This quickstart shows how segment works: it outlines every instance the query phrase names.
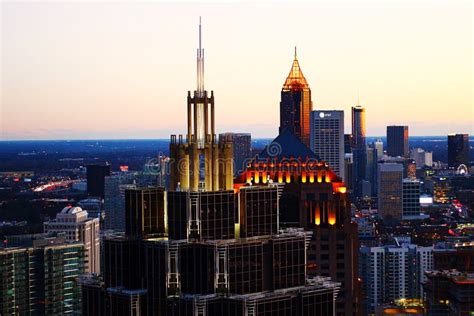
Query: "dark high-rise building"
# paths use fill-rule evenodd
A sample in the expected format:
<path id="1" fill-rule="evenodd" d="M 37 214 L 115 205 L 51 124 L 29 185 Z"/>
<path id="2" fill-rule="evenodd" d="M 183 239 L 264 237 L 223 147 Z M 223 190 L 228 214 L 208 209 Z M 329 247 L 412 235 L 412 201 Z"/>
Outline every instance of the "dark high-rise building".
<path id="1" fill-rule="evenodd" d="M 170 145 L 172 156 L 177 164 L 172 169 L 172 190 L 165 193 L 168 238 L 157 237 L 147 233 L 152 225 L 144 224 L 147 213 L 138 206 L 143 198 L 129 197 L 133 207 L 126 207 L 127 228 L 125 236 L 116 235 L 106 239 L 104 243 L 104 271 L 103 284 L 98 283 L 107 306 L 105 314 L 115 313 L 121 315 L 126 312 L 136 315 L 206 315 L 210 316 L 231 315 L 334 315 L 335 303 L 340 284 L 323 277 L 307 278 L 307 254 L 312 233 L 299 228 L 280 229 L 278 215 L 282 186 L 273 182 L 276 174 L 254 173 L 251 180 L 233 184 L 232 167 L 227 168 L 227 158 L 232 156 L 232 141 L 224 144 L 223 151 L 211 149 L 213 142 L 204 142 L 204 147 L 200 148 L 199 135 L 207 131 L 208 120 L 200 118 L 200 103 L 206 109 L 210 101 L 212 113 L 213 102 L 206 98 L 202 84 L 202 50 L 198 51 L 198 90 L 188 104 L 194 104 L 194 122 L 203 121 L 204 130 L 189 136 L 190 142 Z M 299 154 L 313 157 L 314 153 L 289 131 L 284 131 L 299 150 Z M 92 293 L 85 296 L 92 304 L 97 297 L 90 286 L 83 286 L 84 291 Z M 203 163 L 204 173 L 196 176 L 195 172 Z M 336 221 L 336 211 L 332 209 L 329 221 Z M 283 146 L 282 155 L 295 147 Z M 267 154 L 272 155 L 274 150 L 266 149 Z M 337 175 L 324 175 L 324 180 Z M 315 176 L 311 179 L 322 179 L 323 175 Z M 284 174 L 290 182 L 292 175 Z M 246 178 L 247 171 L 238 177 Z M 86 303 L 85 310 L 92 310 Z"/>
<path id="2" fill-rule="evenodd" d="M 291 134 L 284 134 L 278 136 L 258 157 L 249 167 L 246 172 L 236 179 L 236 183 L 258 184 L 263 182 L 278 186 L 281 192 L 280 204 L 280 221 L 288 226 L 299 226 L 312 232 L 307 257 L 307 274 L 313 276 L 319 275 L 331 277 L 335 281 L 343 284 L 341 291 L 336 302 L 336 315 L 352 315 L 360 313 L 360 283 L 358 279 L 357 265 L 359 247 L 357 226 L 351 219 L 350 203 L 347 193 L 347 188 L 343 181 L 325 164 L 318 161 L 314 154 L 306 152 L 307 147 Z M 273 152 L 274 146 L 281 149 Z"/>
<path id="3" fill-rule="evenodd" d="M 300 139 L 306 146 L 310 147 L 310 114 L 312 110 L 312 106 L 311 91 L 307 82 L 301 70 L 296 54 L 296 47 L 295 49 L 295 55 L 291 70 L 284 84 L 281 92 L 280 113 L 280 122 L 279 133 L 282 133 L 285 129 L 289 131 Z"/>
<path id="4" fill-rule="evenodd" d="M 471 245 L 464 246 L 460 242 L 455 248 L 439 249 L 435 249 L 433 252 L 434 270 L 450 270 L 454 269 L 463 272 L 474 273 L 474 247 Z"/>
<path id="5" fill-rule="evenodd" d="M 87 274 L 79 277 L 78 281 L 81 287 L 82 315 L 105 315 L 107 307 L 105 296 L 105 292 L 103 287 L 103 283 L 98 275 Z"/>
<path id="6" fill-rule="evenodd" d="M 66 243 L 64 237 L 47 238 L 43 237 L 35 239 L 25 238 L 24 246 L 0 248 L 0 306 L 0 315 L 63 315 L 73 313 L 81 309 L 80 296 L 80 287 L 76 285 L 76 280 L 84 271 L 84 246 L 80 243 Z"/>
<path id="7" fill-rule="evenodd" d="M 409 157 L 408 126 L 387 126 L 387 155 L 393 157 Z"/>
<path id="8" fill-rule="evenodd" d="M 456 169 L 462 164 L 469 168 L 469 152 L 470 148 L 469 143 L 469 134 L 448 134 L 448 167 Z"/>
<path id="9" fill-rule="evenodd" d="M 366 124 L 365 109 L 362 105 L 357 105 L 352 107 L 352 114 L 351 118 L 352 122 L 352 143 L 354 147 L 366 147 Z"/>
<path id="10" fill-rule="evenodd" d="M 105 192 L 105 177 L 110 175 L 110 167 L 109 163 L 104 165 L 86 165 L 87 181 L 87 192 L 89 196 L 94 196 L 104 198 Z"/>
<path id="11" fill-rule="evenodd" d="M 231 239 L 235 237 L 235 199 L 233 191 L 226 191 L 205 192 L 175 192 L 171 191 L 167 193 L 168 207 L 168 217 L 169 237 L 172 239 L 186 239 L 190 238 L 199 240 L 218 239 Z"/>
<path id="12" fill-rule="evenodd" d="M 378 166 L 377 149 L 374 147 L 367 147 L 367 163 L 366 176 L 367 180 L 370 184 L 371 197 L 372 196 L 376 196 L 377 194 L 377 176 Z"/>
<path id="13" fill-rule="evenodd" d="M 143 289 L 135 290 L 130 290 L 119 287 L 120 288 L 107 288 L 106 294 L 109 308 L 106 312 L 108 316 L 115 316 L 146 315 L 146 297 L 147 291 Z"/>
<path id="14" fill-rule="evenodd" d="M 279 204 L 278 188 L 274 186 L 273 187 L 265 186 L 249 186 L 240 188 L 239 207 L 240 237 L 245 238 L 266 235 L 274 235 L 278 233 L 279 216 L 278 212 L 279 208 Z"/>
<path id="15" fill-rule="evenodd" d="M 117 237 L 107 238 L 103 241 L 104 245 L 104 267 L 103 278 L 107 287 L 121 287 L 132 290 L 139 289 L 143 289 L 145 281 L 143 275 L 144 266 L 143 261 L 143 248 L 139 239 L 123 237 Z"/>
<path id="16" fill-rule="evenodd" d="M 426 315 L 470 315 L 474 309 L 474 278 L 472 274 L 462 272 L 455 270 L 436 270 L 434 271 L 427 271 L 425 272 L 427 280 L 423 285 L 426 295 Z"/>
<path id="17" fill-rule="evenodd" d="M 403 209 L 403 201 L 402 197 L 403 191 L 403 165 L 396 163 L 379 163 L 378 168 L 378 177 L 377 175 L 378 183 L 377 185 L 378 189 L 378 209 L 380 217 L 388 217 L 398 219 L 402 219 Z"/>
<path id="18" fill-rule="evenodd" d="M 362 106 L 358 105 L 353 107 L 352 108 L 352 140 L 353 148 L 352 146 L 353 160 L 353 172 L 352 176 L 353 180 L 352 188 L 354 193 L 356 197 L 362 197 L 362 181 L 366 179 L 367 151 L 366 153 L 366 131 L 365 110 Z"/>
<path id="19" fill-rule="evenodd" d="M 130 236 L 141 237 L 163 236 L 165 233 L 165 192 L 163 187 L 151 187 L 149 188 L 129 189 L 125 190 L 126 226 L 126 234 Z"/>
<path id="20" fill-rule="evenodd" d="M 352 153 L 353 142 L 353 138 L 352 134 L 344 134 L 344 153 L 347 154 Z"/>
<path id="21" fill-rule="evenodd" d="M 251 133 L 221 133 L 218 140 L 223 141 L 227 138 L 231 139 L 233 145 L 234 175 L 237 175 L 246 170 L 246 165 L 252 158 Z"/>

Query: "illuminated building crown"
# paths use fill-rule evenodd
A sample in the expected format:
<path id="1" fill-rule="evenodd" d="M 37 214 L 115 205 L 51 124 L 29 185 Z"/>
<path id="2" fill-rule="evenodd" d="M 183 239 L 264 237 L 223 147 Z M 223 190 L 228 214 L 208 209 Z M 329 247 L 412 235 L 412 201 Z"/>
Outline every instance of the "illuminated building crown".
<path id="1" fill-rule="evenodd" d="M 293 90 L 300 91 L 304 89 L 309 89 L 309 85 L 301 70 L 297 57 L 296 50 L 296 46 L 295 48 L 295 55 L 291 70 L 283 85 L 283 90 Z"/>

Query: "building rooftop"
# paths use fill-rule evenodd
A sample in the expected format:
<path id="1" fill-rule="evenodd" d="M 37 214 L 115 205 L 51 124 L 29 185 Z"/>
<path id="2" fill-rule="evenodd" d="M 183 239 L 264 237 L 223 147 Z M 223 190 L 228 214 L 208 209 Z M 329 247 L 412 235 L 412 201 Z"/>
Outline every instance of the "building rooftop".
<path id="1" fill-rule="evenodd" d="M 296 52 L 296 46 L 295 49 L 295 54 L 293 63 L 289 74 L 283 86 L 283 90 L 292 91 L 300 91 L 304 89 L 309 89 L 309 85 L 301 70 L 297 57 Z"/>
<path id="2" fill-rule="evenodd" d="M 68 206 L 64 208 L 63 209 L 60 213 L 63 214 L 75 214 L 79 213 L 83 211 L 82 208 L 78 207 Z"/>
<path id="3" fill-rule="evenodd" d="M 304 159 L 307 158 L 319 160 L 315 153 L 308 148 L 300 139 L 288 130 L 285 129 L 267 146 L 259 153 L 258 158 L 261 159 L 261 158 L 266 159 L 268 158 L 281 160 L 283 158 L 288 158 L 292 157 L 296 158 L 300 157 Z"/>

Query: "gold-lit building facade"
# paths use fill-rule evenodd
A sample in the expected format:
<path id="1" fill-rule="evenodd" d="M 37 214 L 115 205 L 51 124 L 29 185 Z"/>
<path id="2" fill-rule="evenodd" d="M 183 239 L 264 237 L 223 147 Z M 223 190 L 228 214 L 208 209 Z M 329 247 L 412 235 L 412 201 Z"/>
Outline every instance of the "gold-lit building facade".
<path id="1" fill-rule="evenodd" d="M 281 91 L 280 113 L 280 124 L 279 131 L 281 134 L 284 130 L 288 130 L 300 139 L 306 146 L 310 147 L 310 114 L 312 110 L 312 106 L 311 91 L 308 83 L 301 70 L 297 57 L 295 47 L 295 54 L 293 63 L 290 72 L 287 77 Z"/>
<path id="2" fill-rule="evenodd" d="M 233 147 L 232 138 L 224 137 L 218 140 L 215 131 L 215 103 L 213 91 L 209 94 L 204 88 L 204 51 L 201 40 L 201 25 L 199 25 L 199 47 L 197 51 L 197 88 L 192 95 L 188 90 L 187 105 L 187 135 L 171 135 L 170 150 L 170 191 L 215 191 L 232 189 L 233 183 Z"/>

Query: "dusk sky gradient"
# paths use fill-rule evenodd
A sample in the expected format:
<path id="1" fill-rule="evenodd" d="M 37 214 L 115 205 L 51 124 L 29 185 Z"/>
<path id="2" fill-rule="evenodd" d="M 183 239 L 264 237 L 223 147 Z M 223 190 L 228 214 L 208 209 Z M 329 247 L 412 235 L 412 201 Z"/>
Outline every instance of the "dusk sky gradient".
<path id="1" fill-rule="evenodd" d="M 197 29 L 200 14 L 203 20 L 203 44 L 205 51 L 205 88 L 215 93 L 217 131 L 251 132 L 253 137 L 275 137 L 278 133 L 280 91 L 292 63 L 294 46 L 298 46 L 298 60 L 311 89 L 314 109 L 341 109 L 345 111 L 345 129 L 350 131 L 350 107 L 356 104 L 359 95 L 361 104 L 367 108 L 367 135 L 385 135 L 386 125 L 409 125 L 410 135 L 445 135 L 451 132 L 474 134 L 473 71 L 473 5 L 471 1 L 322 1 L 313 3 L 269 2 L 256 4 L 247 2 L 219 3 L 97 2 L 76 1 L 28 2 L 1 2 L 0 139 L 65 139 L 168 138 L 170 134 L 185 133 L 187 91 L 196 89 L 196 65 Z"/>

